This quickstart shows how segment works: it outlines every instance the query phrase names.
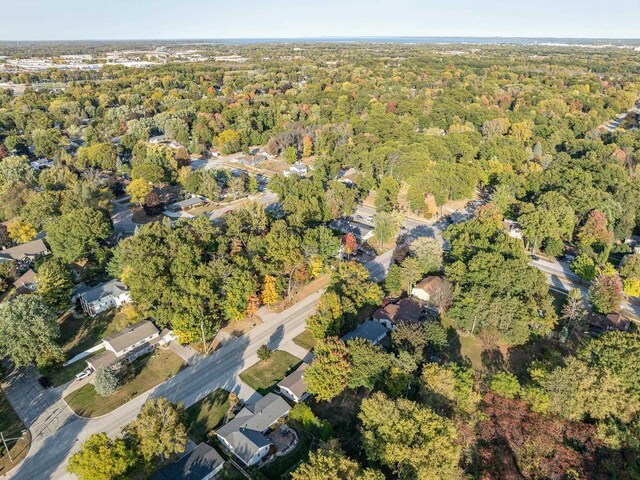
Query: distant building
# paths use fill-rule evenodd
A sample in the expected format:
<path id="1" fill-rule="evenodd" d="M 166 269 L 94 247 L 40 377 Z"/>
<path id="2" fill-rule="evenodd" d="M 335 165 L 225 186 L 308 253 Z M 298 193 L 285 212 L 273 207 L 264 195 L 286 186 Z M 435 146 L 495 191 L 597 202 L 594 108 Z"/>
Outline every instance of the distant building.
<path id="1" fill-rule="evenodd" d="M 28 267 L 37 259 L 50 254 L 50 252 L 42 239 L 29 242 L 6 249 L 0 251 L 0 262 L 15 262 L 17 271 Z"/>
<path id="2" fill-rule="evenodd" d="M 282 418 L 289 414 L 291 406 L 281 397 L 273 393 L 269 393 L 253 404 L 245 406 L 231 421 L 219 428 L 216 432 L 217 437 L 227 449 L 247 466 L 251 466 L 257 464 L 267 455 L 272 444 L 271 440 L 265 436 L 266 432 Z"/>
<path id="3" fill-rule="evenodd" d="M 193 197 L 177 202 L 167 206 L 167 210 L 175 213 L 188 210 L 204 204 L 208 201 L 204 196 L 193 196 Z"/>
<path id="4" fill-rule="evenodd" d="M 175 150 L 179 149 L 183 145 L 178 142 L 165 135 L 158 135 L 148 139 L 148 143 L 153 144 L 160 144 L 168 146 Z"/>
<path id="5" fill-rule="evenodd" d="M 410 323 L 418 323 L 422 316 L 423 307 L 421 303 L 412 298 L 405 298 L 396 303 L 391 303 L 375 311 L 371 320 L 383 325 L 387 330 L 394 330 L 400 322 Z"/>
<path id="6" fill-rule="evenodd" d="M 95 370 L 101 367 L 111 366 L 119 363 L 125 360 L 132 361 L 144 354 L 148 353 L 160 345 L 165 344 L 173 339 L 171 332 L 167 330 L 160 332 L 152 322 L 147 320 L 143 320 L 125 328 L 103 339 L 104 351 L 88 359 L 87 364 Z"/>
<path id="7" fill-rule="evenodd" d="M 200 443 L 196 448 L 183 456 L 177 461 L 164 467 L 152 476 L 150 480 L 211 480 L 221 471 L 224 465 L 224 460 L 213 447 L 205 443 Z"/>
<path id="8" fill-rule="evenodd" d="M 47 168 L 51 168 L 54 164 L 54 161 L 49 159 L 43 158 L 30 162 L 31 167 L 35 170 L 40 171 Z"/>
<path id="9" fill-rule="evenodd" d="M 308 169 L 307 165 L 301 162 L 297 162 L 292 165 L 291 166 L 288 170 L 284 172 L 285 176 L 290 175 L 294 175 L 303 176 L 307 174 L 309 169 Z"/>
<path id="10" fill-rule="evenodd" d="M 509 236 L 513 238 L 522 239 L 523 237 L 522 229 L 519 223 L 515 221 L 511 220 L 503 220 L 503 226 L 507 232 Z"/>
<path id="11" fill-rule="evenodd" d="M 298 403 L 306 399 L 309 395 L 307 391 L 307 386 L 304 380 L 304 372 L 308 366 L 308 364 L 303 362 L 297 369 L 277 384 L 280 393 L 297 403 Z"/>
<path id="12" fill-rule="evenodd" d="M 617 331 L 628 332 L 631 322 L 631 321 L 619 313 L 611 313 L 606 315 L 593 312 L 588 315 L 587 319 L 587 323 L 591 329 L 599 332 L 612 331 Z"/>
<path id="13" fill-rule="evenodd" d="M 377 344 L 387 335 L 388 331 L 386 327 L 377 321 L 367 320 L 352 331 L 343 336 L 342 339 L 345 343 L 350 340 L 356 338 L 360 338 L 371 341 L 373 344 Z"/>
<path id="14" fill-rule="evenodd" d="M 98 285 L 85 291 L 79 295 L 80 302 L 85 312 L 91 316 L 95 316 L 107 310 L 118 307 L 131 302 L 131 297 L 128 287 L 118 280 L 114 279 Z"/>
<path id="15" fill-rule="evenodd" d="M 372 237 L 374 233 L 373 227 L 357 222 L 352 221 L 345 219 L 337 219 L 329 222 L 329 227 L 344 234 L 351 233 L 357 239 L 359 243 L 363 243 Z"/>

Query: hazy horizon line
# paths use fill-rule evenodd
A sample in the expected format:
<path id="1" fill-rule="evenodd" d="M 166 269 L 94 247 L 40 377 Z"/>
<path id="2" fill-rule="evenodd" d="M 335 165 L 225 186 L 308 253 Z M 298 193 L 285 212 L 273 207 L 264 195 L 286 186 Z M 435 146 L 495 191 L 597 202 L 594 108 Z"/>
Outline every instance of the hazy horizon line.
<path id="1" fill-rule="evenodd" d="M 69 39 L 65 38 L 40 40 L 26 40 L 0 39 L 0 43 L 39 43 L 62 42 L 74 43 L 89 42 L 147 42 L 170 41 L 207 41 L 207 42 L 240 40 L 244 41 L 251 40 L 261 41 L 322 40 L 359 40 L 427 39 L 488 40 L 569 40 L 573 41 L 582 40 L 613 41 L 640 41 L 640 37 L 597 37 L 545 36 L 496 36 L 474 35 L 465 36 L 457 35 L 418 36 L 414 35 L 366 35 L 362 36 L 322 35 L 315 36 L 285 36 L 263 37 L 244 36 L 211 38 L 197 37 L 171 38 L 103 38 Z"/>

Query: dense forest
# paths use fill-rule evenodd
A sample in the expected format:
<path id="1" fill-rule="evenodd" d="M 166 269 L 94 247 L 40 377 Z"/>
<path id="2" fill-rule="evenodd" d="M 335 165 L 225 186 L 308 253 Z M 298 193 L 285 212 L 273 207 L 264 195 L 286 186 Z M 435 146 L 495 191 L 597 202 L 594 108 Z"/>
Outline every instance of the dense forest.
<path id="1" fill-rule="evenodd" d="M 177 331 L 181 342 L 206 345 L 223 325 L 253 315 L 260 305 L 274 305 L 323 274 L 331 279 L 308 326 L 318 343 L 305 379 L 317 400 L 306 420 L 333 409 L 344 414 L 332 431 L 287 478 L 516 479 L 640 479 L 640 342 L 635 324 L 628 332 L 585 333 L 586 308 L 605 315 L 617 312 L 622 301 L 640 296 L 640 257 L 624 242 L 640 232 L 640 131 L 633 113 L 615 130 L 602 125 L 633 108 L 640 97 L 640 59 L 630 50 L 525 46 L 362 44 L 211 45 L 198 47 L 203 55 L 242 55 L 243 62 L 170 63 L 141 68 L 106 65 L 96 71 L 0 72 L 0 81 L 27 85 L 21 96 L 0 87 L 0 247 L 30 242 L 43 230 L 53 255 L 38 264 L 40 309 L 59 312 L 70 306 L 71 273 L 81 261 L 95 278 L 117 277 L 131 289 L 136 318 L 150 318 Z M 229 212 L 220 223 L 205 218 L 151 221 L 114 246 L 113 200 L 126 192 L 150 214 L 167 188 L 216 200 L 258 192 L 257 176 L 191 168 L 195 159 L 251 151 L 255 146 L 291 165 L 302 160 L 312 168 L 306 177 L 273 175 L 267 188 L 278 195 L 280 209 L 275 213 L 254 202 Z M 374 191 L 376 232 L 381 244 L 400 235 L 399 216 L 438 219 L 449 202 L 483 197 L 488 200 L 471 219 L 445 229 L 446 250 L 424 238 L 398 249 L 386 279 L 380 286 L 369 280 L 367 271 L 351 258 L 350 238 L 336 234 L 327 223 L 350 214 Z M 400 324 L 385 349 L 362 340 L 339 340 L 384 299 L 404 297 L 424 275 L 439 274 L 449 290 L 439 305 L 437 318 L 420 325 Z M 553 298 L 543 273 L 531 266 L 529 252 L 557 259 L 573 251 L 572 272 L 592 283 L 587 304 L 577 292 Z M 34 362 L 46 372 L 62 361 L 53 333 L 28 355 L 18 353 L 9 334 L 0 332 L 0 345 L 22 364 Z M 54 45 L 16 49 L 5 45 L 0 53 L 19 56 L 56 55 L 69 48 Z M 455 348 L 471 338 L 482 346 L 482 367 Z M 0 291 L 9 288 L 16 274 L 0 262 Z M 505 218 L 519 223 L 523 239 L 509 237 L 503 225 Z M 160 134 L 180 144 L 178 149 L 148 141 Z M 26 312 L 0 313 L 0 326 L 6 326 Z M 53 160 L 53 167 L 39 171 L 30 164 L 41 157 Z M 102 55 L 107 47 L 96 44 L 76 52 Z M 343 171 L 355 171 L 353 186 L 339 181 Z"/>

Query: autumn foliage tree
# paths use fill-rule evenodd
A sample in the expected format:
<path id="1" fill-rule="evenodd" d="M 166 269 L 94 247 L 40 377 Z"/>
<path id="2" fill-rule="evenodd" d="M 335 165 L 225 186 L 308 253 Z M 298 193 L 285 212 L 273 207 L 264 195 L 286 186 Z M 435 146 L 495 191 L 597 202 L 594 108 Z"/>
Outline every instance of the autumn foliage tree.
<path id="1" fill-rule="evenodd" d="M 307 384 L 307 389 L 309 393 L 314 395 L 321 400 L 329 401 L 340 394 L 347 386 L 348 379 L 351 371 L 351 367 L 348 350 L 344 342 L 336 337 L 331 337 L 323 341 L 319 341 L 314 350 L 315 355 L 314 359 L 310 365 L 305 371 L 305 380 Z"/>
<path id="2" fill-rule="evenodd" d="M 624 295 L 622 282 L 618 274 L 608 275 L 603 274 L 598 276 L 589 289 L 589 298 L 596 312 L 606 314 L 619 311 Z"/>

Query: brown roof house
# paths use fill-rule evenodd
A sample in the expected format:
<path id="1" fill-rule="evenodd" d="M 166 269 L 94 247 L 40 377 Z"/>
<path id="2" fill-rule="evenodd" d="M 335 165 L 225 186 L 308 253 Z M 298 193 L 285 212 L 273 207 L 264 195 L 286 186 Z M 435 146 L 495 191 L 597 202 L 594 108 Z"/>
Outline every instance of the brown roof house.
<path id="1" fill-rule="evenodd" d="M 421 320 L 423 309 L 422 303 L 413 298 L 404 298 L 398 302 L 389 304 L 383 308 L 379 308 L 372 316 L 372 320 L 382 324 L 389 330 L 394 330 L 400 322 L 411 323 L 417 323 Z"/>
<path id="2" fill-rule="evenodd" d="M 8 249 L 0 250 L 0 262 L 15 262 L 17 271 L 18 270 L 25 268 L 38 258 L 48 255 L 50 252 L 43 240 L 39 239 L 9 248 Z"/>
<path id="3" fill-rule="evenodd" d="M 37 280 L 36 273 L 33 269 L 29 269 L 20 277 L 13 283 L 19 294 L 20 293 L 24 293 L 35 292 L 37 288 Z"/>
<path id="4" fill-rule="evenodd" d="M 281 394 L 297 403 L 305 400 L 310 395 L 307 391 L 307 386 L 304 380 L 304 372 L 308 366 L 308 364 L 303 362 L 296 370 L 282 380 L 277 385 Z"/>
<path id="5" fill-rule="evenodd" d="M 587 318 L 588 325 L 594 330 L 603 332 L 608 331 L 620 331 L 627 332 L 630 326 L 631 321 L 619 313 L 611 313 L 606 315 L 593 312 Z"/>
<path id="6" fill-rule="evenodd" d="M 142 355 L 151 351 L 158 346 L 167 343 L 173 338 L 168 330 L 159 331 L 158 329 L 151 321 L 143 320 L 125 328 L 103 339 L 104 351 L 88 359 L 87 364 L 96 371 L 99 367 L 111 366 L 117 364 L 125 360 L 132 361 Z"/>

